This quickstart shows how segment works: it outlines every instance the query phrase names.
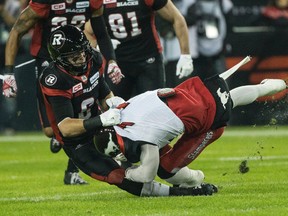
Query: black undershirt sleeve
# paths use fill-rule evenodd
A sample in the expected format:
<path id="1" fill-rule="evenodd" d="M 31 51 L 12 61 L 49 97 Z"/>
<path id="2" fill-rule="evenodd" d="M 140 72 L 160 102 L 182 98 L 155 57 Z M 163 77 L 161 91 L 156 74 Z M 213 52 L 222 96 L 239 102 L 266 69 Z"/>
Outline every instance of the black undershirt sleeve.
<path id="1" fill-rule="evenodd" d="M 70 118 L 74 118 L 73 106 L 72 106 L 71 102 L 68 98 L 64 97 L 56 96 L 51 96 L 47 98 L 52 107 L 53 111 L 57 124 L 63 120 L 68 117 Z M 86 120 L 84 120 L 83 125 L 86 131 L 94 131 L 102 127 L 102 123 L 99 115 L 95 117 Z"/>
<path id="2" fill-rule="evenodd" d="M 57 124 L 67 117 L 73 118 L 73 114 L 74 114 L 72 105 L 70 99 L 66 98 L 67 97 L 55 96 L 50 96 L 47 98 L 52 107 L 53 111 Z"/>
<path id="3" fill-rule="evenodd" d="M 91 20 L 91 25 L 99 46 L 100 50 L 107 62 L 111 60 L 116 60 L 116 58 L 112 43 L 109 35 L 107 31 L 103 16 L 99 16 L 97 17 L 93 17 L 89 20 Z"/>
<path id="4" fill-rule="evenodd" d="M 153 6 L 152 4 L 152 8 L 156 11 L 162 8 L 167 4 L 168 0 L 157 0 L 159 1 L 154 1 Z"/>
<path id="5" fill-rule="evenodd" d="M 100 78 L 99 85 L 100 85 L 99 90 L 99 100 L 105 99 L 108 94 L 110 94 L 111 91 L 108 85 L 103 76 Z"/>

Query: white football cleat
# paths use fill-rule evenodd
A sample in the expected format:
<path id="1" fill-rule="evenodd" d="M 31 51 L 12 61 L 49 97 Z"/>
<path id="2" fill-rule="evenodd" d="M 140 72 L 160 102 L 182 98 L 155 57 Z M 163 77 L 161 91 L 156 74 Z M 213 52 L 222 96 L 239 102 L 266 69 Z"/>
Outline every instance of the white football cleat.
<path id="1" fill-rule="evenodd" d="M 285 81 L 281 79 L 265 79 L 263 80 L 262 80 L 260 84 L 267 85 L 269 86 L 270 85 L 274 90 L 269 93 L 269 95 L 272 95 L 286 89 L 287 87 L 287 85 Z"/>

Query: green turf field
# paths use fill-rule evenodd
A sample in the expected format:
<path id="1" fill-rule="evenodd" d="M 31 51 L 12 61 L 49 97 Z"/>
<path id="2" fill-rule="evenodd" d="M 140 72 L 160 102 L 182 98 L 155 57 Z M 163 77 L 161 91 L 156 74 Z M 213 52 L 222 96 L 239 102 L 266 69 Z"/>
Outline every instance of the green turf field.
<path id="1" fill-rule="evenodd" d="M 40 133 L 28 134 L 21 134 L 10 137 L 0 135 L 0 215 L 39 216 L 46 216 L 103 215 L 109 216 L 130 215 L 178 216 L 187 215 L 217 215 L 221 216 L 254 215 L 281 216 L 288 215 L 288 127 L 269 127 L 260 126 L 244 128 L 234 127 L 227 128 L 223 136 L 217 141 L 204 150 L 200 156 L 189 167 L 203 170 L 206 176 L 206 182 L 216 183 L 219 187 L 219 193 L 208 197 L 172 197 L 150 198 L 139 198 L 122 191 L 116 187 L 90 179 L 82 173 L 82 177 L 91 183 L 87 186 L 67 186 L 63 184 L 64 171 L 66 167 L 67 159 L 63 151 L 57 154 L 50 153 L 49 146 L 49 140 Z M 244 174 L 239 172 L 239 165 L 246 159 L 250 171 Z"/>

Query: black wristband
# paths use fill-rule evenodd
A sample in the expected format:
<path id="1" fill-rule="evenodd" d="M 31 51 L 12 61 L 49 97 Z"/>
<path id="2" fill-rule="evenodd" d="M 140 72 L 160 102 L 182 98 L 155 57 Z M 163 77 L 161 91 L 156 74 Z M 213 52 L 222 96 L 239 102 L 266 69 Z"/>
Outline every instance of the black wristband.
<path id="1" fill-rule="evenodd" d="M 101 126 L 102 128 L 102 123 L 100 117 L 101 116 L 98 116 L 91 118 L 83 121 L 83 125 L 86 131 L 94 131 L 100 128 Z"/>
<path id="2" fill-rule="evenodd" d="M 5 65 L 4 71 L 4 75 L 7 74 L 13 74 L 13 72 L 14 66 L 12 65 L 7 65 L 6 67 Z"/>

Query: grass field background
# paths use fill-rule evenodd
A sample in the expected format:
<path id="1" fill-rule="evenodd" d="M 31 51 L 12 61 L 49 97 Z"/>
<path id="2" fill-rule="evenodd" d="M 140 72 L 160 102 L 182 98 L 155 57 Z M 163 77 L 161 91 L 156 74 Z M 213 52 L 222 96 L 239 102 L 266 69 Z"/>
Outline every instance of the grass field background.
<path id="1" fill-rule="evenodd" d="M 40 133 L 18 134 L 14 136 L 0 136 L 0 215 L 42 216 L 103 215 L 112 216 L 125 215 L 163 215 L 167 216 L 196 215 L 234 215 L 270 215 L 281 216 L 288 215 L 288 126 L 270 127 L 260 126 L 256 127 L 228 127 L 222 137 L 204 150 L 200 156 L 190 165 L 191 168 L 204 170 L 206 181 L 219 185 L 219 193 L 212 196 L 202 197 L 161 197 L 143 198 L 137 197 L 108 184 L 96 181 L 81 173 L 82 177 L 90 183 L 85 186 L 68 186 L 63 184 L 64 171 L 67 164 L 67 158 L 62 150 L 57 154 L 52 154 L 49 149 L 49 140 Z M 239 172 L 239 165 L 244 160 L 248 161 L 249 172 L 243 174 Z"/>

